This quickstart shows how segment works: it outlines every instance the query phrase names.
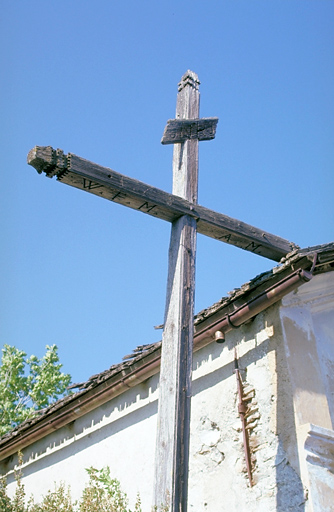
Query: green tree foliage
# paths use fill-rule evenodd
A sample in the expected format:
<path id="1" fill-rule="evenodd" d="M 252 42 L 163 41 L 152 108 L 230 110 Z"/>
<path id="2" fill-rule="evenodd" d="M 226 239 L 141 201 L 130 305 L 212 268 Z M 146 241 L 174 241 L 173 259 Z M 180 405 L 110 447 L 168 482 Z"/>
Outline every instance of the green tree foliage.
<path id="1" fill-rule="evenodd" d="M 61 372 L 62 364 L 60 364 L 56 345 L 46 346 L 46 353 L 42 359 L 33 355 L 28 358 L 26 353 L 13 346 L 5 345 L 2 351 L 2 359 L 0 369 L 0 437 L 26 419 L 34 415 L 36 411 L 43 409 L 63 395 L 71 381 L 70 375 Z"/>

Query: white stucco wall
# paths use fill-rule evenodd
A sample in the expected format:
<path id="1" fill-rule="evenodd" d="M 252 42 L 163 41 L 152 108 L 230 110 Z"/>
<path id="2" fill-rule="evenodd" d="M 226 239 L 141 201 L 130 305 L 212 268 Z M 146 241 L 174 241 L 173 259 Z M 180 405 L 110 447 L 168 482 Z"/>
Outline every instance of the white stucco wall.
<path id="1" fill-rule="evenodd" d="M 308 491 L 308 501 L 305 510 L 315 512 L 332 512 L 334 500 L 334 465 L 333 461 L 334 447 L 334 286 L 334 271 L 318 276 L 294 292 L 284 297 L 280 310 L 287 367 L 291 384 L 291 395 L 293 404 L 296 439 L 286 438 L 285 443 L 293 467 L 299 472 Z"/>
<path id="2" fill-rule="evenodd" d="M 88 477 L 85 468 L 92 466 L 98 469 L 108 465 L 110 467 L 112 476 L 119 480 L 133 502 L 138 491 L 144 496 L 150 496 L 152 489 L 153 468 L 152 461 L 154 457 L 157 404 L 158 394 L 157 390 L 158 376 L 154 376 L 143 384 L 130 390 L 53 434 L 51 434 L 24 450 L 24 461 L 23 472 L 27 495 L 32 494 L 37 497 L 47 490 L 54 487 L 54 483 L 62 481 L 70 485 L 73 498 L 78 499 Z M 12 493 L 15 486 L 12 473 L 8 479 L 9 489 Z"/>
<path id="3" fill-rule="evenodd" d="M 273 306 L 242 327 L 228 333 L 224 345 L 212 343 L 194 354 L 189 487 L 189 510 L 211 512 L 223 511 L 272 512 L 304 512 L 313 510 L 308 494 L 310 485 L 307 470 L 301 462 L 304 447 L 299 429 L 306 421 L 326 429 L 323 439 L 331 439 L 333 407 L 333 334 L 330 314 L 325 312 L 333 310 L 334 298 L 328 290 L 326 308 L 316 308 L 313 298 L 323 288 L 322 275 L 284 299 L 283 304 Z M 27 492 L 38 496 L 53 486 L 53 482 L 65 481 L 70 484 L 74 498 L 78 497 L 87 478 L 85 468 L 92 465 L 98 468 L 109 465 L 113 476 L 118 478 L 133 504 L 139 490 L 142 499 L 143 511 L 150 511 L 151 504 L 158 391 L 158 376 L 155 376 L 41 441 L 24 450 L 24 482 Z M 248 423 L 253 464 L 253 487 L 249 486 L 244 459 L 241 424 L 238 412 L 237 384 L 234 369 L 234 348 L 236 346 L 249 406 Z M 309 378 L 303 378 L 303 368 L 297 365 L 295 355 L 306 348 L 304 336 L 297 351 L 291 338 L 291 324 L 299 329 L 301 324 L 308 340 L 313 340 L 307 350 L 312 350 L 312 386 L 317 385 L 316 392 L 312 387 L 312 409 L 321 410 L 313 415 L 304 410 L 310 402 L 305 394 L 310 392 Z M 12 469 L 15 458 L 2 465 L 2 474 Z M 13 476 L 11 471 L 8 476 L 9 490 L 14 491 Z M 330 279 L 333 287 L 333 274 L 326 274 L 326 283 Z M 327 323 L 330 327 L 328 338 Z"/>

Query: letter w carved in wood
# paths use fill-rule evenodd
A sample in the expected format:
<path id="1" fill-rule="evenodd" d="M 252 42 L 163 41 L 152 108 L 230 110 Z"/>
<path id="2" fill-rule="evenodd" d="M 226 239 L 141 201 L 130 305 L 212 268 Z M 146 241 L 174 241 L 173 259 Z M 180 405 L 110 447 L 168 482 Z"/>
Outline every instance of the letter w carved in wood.
<path id="1" fill-rule="evenodd" d="M 295 247 L 293 243 L 220 213 L 215 212 L 204 207 L 190 202 L 176 195 L 171 194 L 118 173 L 109 168 L 103 167 L 72 154 L 64 155 L 61 150 L 56 150 L 49 146 L 45 147 L 36 146 L 28 153 L 28 163 L 40 173 L 44 172 L 49 177 L 57 176 L 57 180 L 69 185 L 167 221 L 173 222 L 183 215 L 189 215 L 197 221 L 197 232 L 273 260 L 278 261 Z"/>

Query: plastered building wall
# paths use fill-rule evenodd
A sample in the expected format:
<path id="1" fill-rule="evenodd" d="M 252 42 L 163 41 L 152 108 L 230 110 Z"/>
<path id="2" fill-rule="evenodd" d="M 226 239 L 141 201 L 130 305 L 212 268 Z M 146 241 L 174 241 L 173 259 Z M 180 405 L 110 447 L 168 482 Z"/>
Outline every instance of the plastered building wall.
<path id="1" fill-rule="evenodd" d="M 227 334 L 225 344 L 211 343 L 194 354 L 189 487 L 189 510 L 212 512 L 222 511 L 277 512 L 328 512 L 334 502 L 333 461 L 333 372 L 334 356 L 333 349 L 334 273 L 316 277 L 283 300 L 260 314 L 247 324 Z M 70 484 L 73 497 L 78 498 L 87 479 L 85 468 L 92 466 L 99 468 L 109 465 L 112 475 L 118 478 L 133 504 L 139 490 L 142 500 L 143 511 L 151 510 L 158 392 L 158 374 L 76 421 L 24 450 L 24 482 L 28 496 L 31 492 L 37 497 L 61 480 Z M 246 470 L 241 423 L 238 411 L 237 381 L 233 367 L 236 348 L 248 406 L 247 425 L 251 450 L 253 487 L 249 482 Z M 1 466 L 2 474 L 7 473 L 10 493 L 14 488 L 13 473 L 14 457 Z"/>
<path id="2" fill-rule="evenodd" d="M 290 394 L 294 411 L 293 425 L 297 440 L 292 440 L 290 436 L 284 436 L 284 443 L 292 465 L 300 474 L 308 493 L 307 510 L 325 512 L 334 511 L 334 433 L 333 429 L 334 421 L 333 409 L 334 403 L 334 272 L 320 275 L 294 293 L 287 295 L 282 301 L 280 312 L 283 333 L 286 361 L 290 382 Z"/>

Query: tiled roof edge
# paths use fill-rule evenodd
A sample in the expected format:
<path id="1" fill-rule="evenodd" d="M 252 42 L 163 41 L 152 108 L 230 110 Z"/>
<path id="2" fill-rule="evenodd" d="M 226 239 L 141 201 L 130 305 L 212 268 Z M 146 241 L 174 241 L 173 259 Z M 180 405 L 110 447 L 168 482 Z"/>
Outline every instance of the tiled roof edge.
<path id="1" fill-rule="evenodd" d="M 161 346 L 161 341 L 156 343 L 144 345 L 137 347 L 131 355 L 125 357 L 126 360 L 112 366 L 107 370 L 92 376 L 85 382 L 70 386 L 71 390 L 77 388 L 77 392 L 64 397 L 41 411 L 37 411 L 35 415 L 24 422 L 0 438 L 0 453 L 7 443 L 11 442 L 15 438 L 19 439 L 23 433 L 27 431 L 49 416 L 53 415 L 73 402 L 83 397 L 89 392 L 103 384 L 107 381 L 114 378 L 123 373 L 131 372 L 133 368 L 139 369 L 147 357 L 160 350 Z M 260 274 L 245 284 L 229 293 L 229 297 L 224 297 L 213 305 L 199 312 L 194 319 L 196 327 L 204 321 L 209 321 L 210 317 L 214 315 L 230 305 L 237 300 L 241 300 L 259 287 L 267 283 L 274 278 L 278 277 L 287 270 L 303 263 L 303 268 L 312 261 L 314 254 L 318 253 L 319 264 L 318 273 L 331 270 L 334 270 L 334 242 L 328 244 L 320 245 L 292 251 L 286 257 L 282 259 L 280 264 L 268 271 Z"/>

